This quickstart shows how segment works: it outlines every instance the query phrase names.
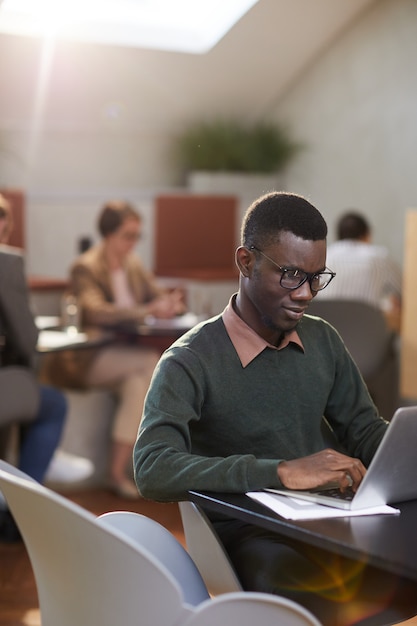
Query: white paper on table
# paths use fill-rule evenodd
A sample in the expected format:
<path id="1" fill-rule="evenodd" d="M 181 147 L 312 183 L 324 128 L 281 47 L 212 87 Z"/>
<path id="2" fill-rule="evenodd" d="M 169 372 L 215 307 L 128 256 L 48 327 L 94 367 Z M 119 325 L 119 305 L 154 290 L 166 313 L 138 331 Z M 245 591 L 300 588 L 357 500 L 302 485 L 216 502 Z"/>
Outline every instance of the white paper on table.
<path id="1" fill-rule="evenodd" d="M 57 327 L 60 325 L 60 317 L 58 316 L 36 316 L 35 319 L 35 323 L 38 329 L 41 330 Z"/>
<path id="2" fill-rule="evenodd" d="M 162 330 L 190 329 L 205 318 L 202 316 L 198 316 L 193 313 L 189 312 L 184 314 L 167 319 L 154 317 L 150 315 L 145 317 L 144 321 L 146 325 Z"/>
<path id="3" fill-rule="evenodd" d="M 79 333 L 73 334 L 63 331 L 41 330 L 39 333 L 38 338 L 37 347 L 41 349 L 47 349 L 58 348 L 66 346 L 70 346 L 79 343 L 84 343 L 87 339 L 87 335 L 84 333 Z"/>
<path id="4" fill-rule="evenodd" d="M 299 520 L 304 520 L 330 518 L 373 515 L 390 514 L 400 514 L 399 510 L 387 505 L 366 508 L 355 510 L 343 509 L 327 506 L 293 498 L 288 496 L 270 493 L 262 491 L 256 491 L 252 492 L 247 492 L 246 495 L 257 501 L 275 512 L 286 519 Z"/>

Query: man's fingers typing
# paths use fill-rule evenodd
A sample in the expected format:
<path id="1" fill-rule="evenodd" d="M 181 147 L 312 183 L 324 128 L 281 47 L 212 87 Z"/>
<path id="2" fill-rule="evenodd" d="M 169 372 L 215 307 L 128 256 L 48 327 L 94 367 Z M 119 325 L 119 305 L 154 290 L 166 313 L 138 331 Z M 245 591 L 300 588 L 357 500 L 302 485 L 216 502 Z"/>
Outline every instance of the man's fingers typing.
<path id="1" fill-rule="evenodd" d="M 330 449 L 326 449 L 318 453 L 305 457 L 288 461 L 282 461 L 278 467 L 278 475 L 283 485 L 286 487 L 294 489 L 305 489 L 312 488 L 324 485 L 328 483 L 337 483 L 343 491 L 351 486 L 355 492 L 367 470 L 359 460 Z"/>

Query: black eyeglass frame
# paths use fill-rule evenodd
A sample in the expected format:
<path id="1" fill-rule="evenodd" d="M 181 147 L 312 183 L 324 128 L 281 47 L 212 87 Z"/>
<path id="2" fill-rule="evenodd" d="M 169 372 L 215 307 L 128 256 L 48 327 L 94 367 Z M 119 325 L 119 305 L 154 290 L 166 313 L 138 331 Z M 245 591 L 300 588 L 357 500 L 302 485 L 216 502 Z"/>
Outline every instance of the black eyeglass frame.
<path id="1" fill-rule="evenodd" d="M 336 275 L 337 274 L 328 268 L 326 268 L 327 271 L 311 273 L 307 272 L 298 268 L 294 268 L 282 266 L 277 263 L 256 246 L 252 245 L 248 249 L 257 251 L 281 271 L 280 284 L 283 288 L 293 291 L 302 286 L 305 282 L 309 281 L 310 289 L 315 293 L 324 289 L 329 285 Z M 289 287 L 281 283 L 287 271 L 297 271 L 304 277 L 300 279 L 299 284 L 293 287 Z M 316 278 L 324 275 L 329 277 L 328 281 L 321 288 L 317 289 L 312 286 L 312 281 Z"/>

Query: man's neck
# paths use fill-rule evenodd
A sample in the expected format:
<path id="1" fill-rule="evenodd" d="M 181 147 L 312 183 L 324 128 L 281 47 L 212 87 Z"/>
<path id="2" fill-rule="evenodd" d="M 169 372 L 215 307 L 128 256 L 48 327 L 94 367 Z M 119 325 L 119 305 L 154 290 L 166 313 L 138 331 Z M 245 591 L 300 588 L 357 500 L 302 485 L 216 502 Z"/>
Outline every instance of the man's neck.
<path id="1" fill-rule="evenodd" d="M 249 315 L 245 317 L 244 311 L 244 307 L 240 293 L 240 291 L 232 302 L 232 305 L 235 313 L 263 339 L 274 346 L 279 347 L 285 337 L 285 332 L 277 329 L 270 328 L 263 325 L 261 330 L 257 324 L 251 323 Z"/>

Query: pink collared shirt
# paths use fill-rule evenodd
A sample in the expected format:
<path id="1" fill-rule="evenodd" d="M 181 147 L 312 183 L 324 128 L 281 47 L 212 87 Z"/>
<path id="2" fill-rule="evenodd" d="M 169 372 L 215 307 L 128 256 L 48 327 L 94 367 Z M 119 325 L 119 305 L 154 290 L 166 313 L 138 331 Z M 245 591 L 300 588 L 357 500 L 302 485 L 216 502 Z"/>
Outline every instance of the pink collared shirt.
<path id="1" fill-rule="evenodd" d="M 223 313 L 222 318 L 229 336 L 238 355 L 243 367 L 245 367 L 263 351 L 266 347 L 281 351 L 291 343 L 295 343 L 304 351 L 302 342 L 296 330 L 293 330 L 284 336 L 284 339 L 278 347 L 271 344 L 263 339 L 237 315 L 232 305 L 237 295 L 233 295 Z"/>

